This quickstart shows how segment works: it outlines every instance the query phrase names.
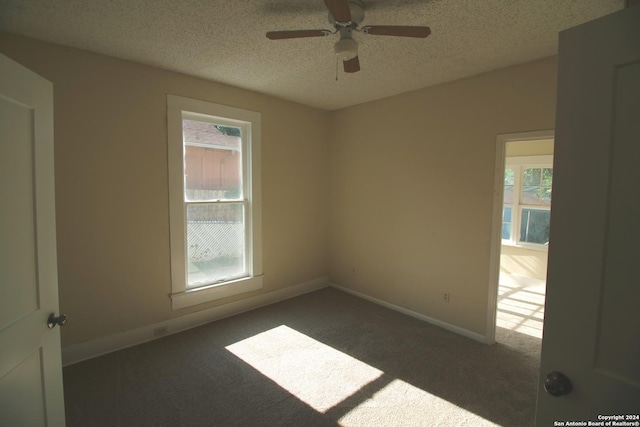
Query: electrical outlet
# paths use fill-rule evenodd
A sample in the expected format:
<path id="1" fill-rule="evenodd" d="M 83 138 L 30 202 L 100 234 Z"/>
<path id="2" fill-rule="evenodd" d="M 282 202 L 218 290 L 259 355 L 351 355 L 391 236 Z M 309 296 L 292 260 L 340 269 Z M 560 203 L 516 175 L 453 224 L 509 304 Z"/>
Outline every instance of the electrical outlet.
<path id="1" fill-rule="evenodd" d="M 446 292 L 443 295 L 443 301 L 447 303 L 451 302 L 450 301 L 450 293 Z"/>
<path id="2" fill-rule="evenodd" d="M 154 337 L 157 337 L 165 335 L 168 333 L 168 327 L 167 325 L 159 327 L 155 328 L 154 327 L 153 333 Z"/>

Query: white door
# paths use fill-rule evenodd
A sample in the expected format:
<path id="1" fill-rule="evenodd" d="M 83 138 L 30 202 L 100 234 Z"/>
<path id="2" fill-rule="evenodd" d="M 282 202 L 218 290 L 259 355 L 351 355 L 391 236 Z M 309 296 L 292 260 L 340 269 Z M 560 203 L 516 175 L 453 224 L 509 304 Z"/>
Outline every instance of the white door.
<path id="1" fill-rule="evenodd" d="M 640 411 L 640 6 L 636 6 L 560 33 L 558 94 L 554 172 L 554 188 L 549 255 L 546 308 L 536 426 L 553 426 L 554 422 L 581 421 L 612 421 L 602 416 L 630 416 L 626 421 L 637 422 Z M 551 375 L 546 388 L 561 396 L 554 396 L 545 390 L 545 382 L 550 372 L 562 372 L 573 386 L 563 386 L 560 375 Z"/>
<path id="2" fill-rule="evenodd" d="M 53 84 L 0 54 L 0 156 L 0 426 L 65 426 L 61 362 L 60 327 L 48 328 L 47 317 L 58 310 L 57 277 L 54 203 L 53 132 Z"/>

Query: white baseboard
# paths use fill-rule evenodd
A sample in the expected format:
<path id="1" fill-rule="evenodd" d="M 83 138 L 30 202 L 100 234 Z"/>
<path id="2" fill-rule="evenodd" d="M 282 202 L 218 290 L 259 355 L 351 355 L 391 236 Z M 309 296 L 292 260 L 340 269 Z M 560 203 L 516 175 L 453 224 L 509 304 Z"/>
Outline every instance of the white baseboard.
<path id="1" fill-rule="evenodd" d="M 291 298 L 330 286 L 363 299 L 440 327 L 455 333 L 487 344 L 487 337 L 465 329 L 384 301 L 350 289 L 329 282 L 327 277 L 323 277 L 303 283 L 252 297 L 220 306 L 215 307 L 117 334 L 63 347 L 62 354 L 63 367 L 125 348 L 140 344 L 217 320 L 228 317 Z M 167 332 L 160 336 L 154 336 L 154 329 L 167 327 Z"/>
<path id="2" fill-rule="evenodd" d="M 347 288 L 337 285 L 333 283 L 329 283 L 329 286 L 382 306 L 426 322 L 474 340 L 484 343 L 489 343 L 486 336 L 468 330 L 439 320 L 413 311 L 387 302 Z"/>
<path id="3" fill-rule="evenodd" d="M 328 287 L 328 278 L 324 277 L 303 283 L 212 308 L 200 311 L 121 333 L 63 347 L 62 354 L 63 367 L 85 360 L 125 348 L 163 337 L 167 335 L 186 330 L 200 325 L 281 301 L 323 288 Z M 167 327 L 167 331 L 160 336 L 154 336 L 154 329 Z"/>

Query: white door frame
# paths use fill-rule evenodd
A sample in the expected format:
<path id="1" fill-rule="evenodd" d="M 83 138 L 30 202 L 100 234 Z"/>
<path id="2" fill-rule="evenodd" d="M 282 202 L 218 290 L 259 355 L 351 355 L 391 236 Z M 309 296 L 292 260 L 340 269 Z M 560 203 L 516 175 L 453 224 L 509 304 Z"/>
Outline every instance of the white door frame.
<path id="1" fill-rule="evenodd" d="M 488 344 L 495 344 L 497 302 L 500 268 L 502 218 L 502 214 L 506 144 L 510 142 L 520 142 L 547 139 L 554 139 L 556 133 L 552 130 L 545 130 L 516 133 L 502 134 L 497 135 L 496 142 L 496 152 L 494 178 L 493 203 L 493 208 L 491 232 L 489 281 L 488 292 L 488 303 L 486 332 L 485 337 Z"/>

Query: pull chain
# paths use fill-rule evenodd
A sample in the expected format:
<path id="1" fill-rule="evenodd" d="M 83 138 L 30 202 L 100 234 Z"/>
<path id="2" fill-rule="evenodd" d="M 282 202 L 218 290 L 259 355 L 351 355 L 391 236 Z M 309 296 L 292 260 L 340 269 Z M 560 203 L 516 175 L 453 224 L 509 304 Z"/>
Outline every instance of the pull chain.
<path id="1" fill-rule="evenodd" d="M 335 80 L 338 81 L 338 67 L 339 61 L 337 55 L 336 58 L 336 76 Z"/>

